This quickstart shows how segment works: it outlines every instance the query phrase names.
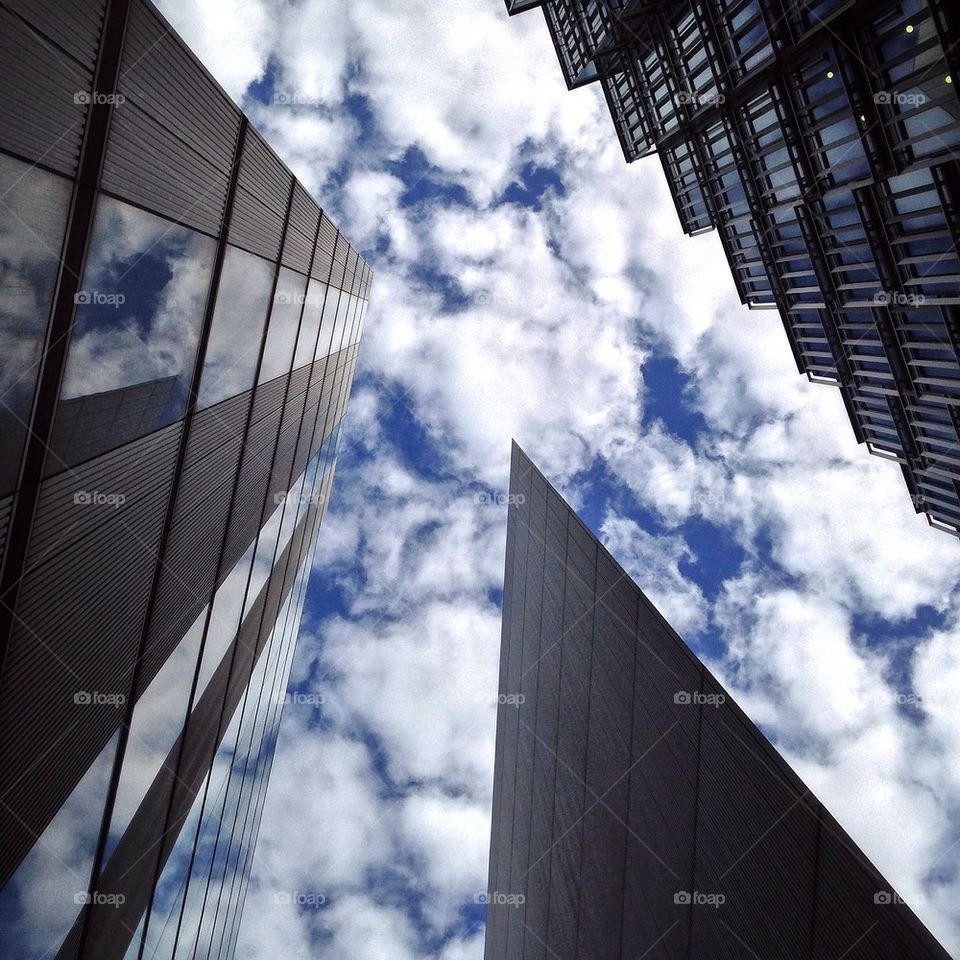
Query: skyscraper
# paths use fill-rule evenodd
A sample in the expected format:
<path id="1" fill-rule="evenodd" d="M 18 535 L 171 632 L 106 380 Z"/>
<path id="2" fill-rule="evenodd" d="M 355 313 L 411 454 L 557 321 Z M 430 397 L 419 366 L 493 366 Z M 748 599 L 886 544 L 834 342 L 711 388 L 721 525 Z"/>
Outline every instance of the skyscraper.
<path id="1" fill-rule="evenodd" d="M 505 0 L 510 14 L 542 6 L 568 88 L 600 83 L 627 161 L 658 154 L 685 233 L 717 229 L 741 301 L 754 308 L 779 310 L 798 368 L 812 380 L 838 386 L 857 437 L 874 454 L 899 462 L 915 507 L 934 525 L 955 534 L 960 530 L 960 259 L 960 103 L 958 99 L 960 12 L 948 0 L 881 0 L 877 2 L 745 0 Z"/>
<path id="2" fill-rule="evenodd" d="M 0 658 L 0 958 L 231 957 L 317 531 L 326 507 L 371 277 L 367 265 L 147 0 L 5 0 L 0 6 L 0 259 L 4 285 L 0 311 Z"/>
<path id="3" fill-rule="evenodd" d="M 903 957 L 947 959 L 948 955 L 826 810 L 518 447 L 514 444 L 510 483 L 486 942 L 486 960 L 615 960 L 749 957 L 788 960 L 892 960 Z"/>

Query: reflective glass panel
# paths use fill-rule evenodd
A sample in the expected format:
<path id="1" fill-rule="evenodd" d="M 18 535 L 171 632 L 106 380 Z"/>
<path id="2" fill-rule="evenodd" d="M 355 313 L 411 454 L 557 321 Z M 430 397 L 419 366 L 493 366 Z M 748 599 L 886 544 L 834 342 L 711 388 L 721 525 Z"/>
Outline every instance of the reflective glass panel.
<path id="1" fill-rule="evenodd" d="M 106 863 L 177 739 L 183 727 L 206 618 L 206 607 L 168 658 L 136 703 L 122 765 L 104 858 Z"/>
<path id="2" fill-rule="evenodd" d="M 248 589 L 241 619 L 245 618 L 251 606 L 268 578 L 273 566 L 275 551 L 277 551 L 277 540 L 285 510 L 294 510 L 295 508 L 286 504 L 282 499 L 261 530 L 259 535 Z"/>
<path id="3" fill-rule="evenodd" d="M 333 296 L 334 290 L 328 296 L 326 284 L 311 278 L 308 289 L 306 302 L 295 354 L 293 368 L 296 369 L 313 360 L 320 324 L 321 312 L 326 312 L 325 301 Z"/>
<path id="4" fill-rule="evenodd" d="M 209 957 L 213 951 L 213 938 L 217 913 L 229 898 L 232 877 L 228 870 L 228 853 L 235 831 L 239 829 L 246 799 L 252 787 L 252 777 L 256 764 L 258 719 L 266 709 L 270 693 L 263 688 L 272 685 L 279 663 L 280 631 L 274 628 L 252 672 L 240 709 L 241 717 L 238 735 L 233 753 L 225 802 L 221 812 L 219 834 L 216 838 L 205 903 L 201 915 L 198 934 L 197 956 Z"/>
<path id="5" fill-rule="evenodd" d="M 236 934 L 238 910 L 242 901 L 250 864 L 251 842 L 255 834 L 261 808 L 264 782 L 274 750 L 282 705 L 303 607 L 304 591 L 309 578 L 310 564 L 304 561 L 300 566 L 294 585 L 281 608 L 272 634 L 269 660 L 276 665 L 274 672 L 265 677 L 254 728 L 249 745 L 244 748 L 246 759 L 242 773 L 242 798 L 235 824 L 231 827 L 219 903 L 214 920 L 214 927 L 209 939 L 210 957 L 229 956 L 229 947 Z M 262 685 L 256 676 L 249 686 L 252 694 Z M 202 934 L 201 947 L 208 943 Z"/>
<path id="6" fill-rule="evenodd" d="M 320 336 L 316 348 L 316 359 L 330 354 L 333 335 L 333 330 L 340 300 L 345 299 L 345 295 L 339 290 L 334 288 L 330 290 L 324 305 Z"/>
<path id="7" fill-rule="evenodd" d="M 206 352 L 197 408 L 204 408 L 251 388 L 269 306 L 275 265 L 251 253 L 232 246 L 227 249 L 222 269 Z"/>
<path id="8" fill-rule="evenodd" d="M 216 593 L 204 644 L 194 703 L 198 702 L 211 678 L 229 649 L 239 627 L 245 592 L 254 555 L 255 544 L 252 543 L 224 580 Z"/>
<path id="9" fill-rule="evenodd" d="M 280 271 L 269 321 L 258 383 L 265 382 L 290 372 L 301 312 L 304 307 L 307 277 L 283 266 Z"/>
<path id="10" fill-rule="evenodd" d="M 143 960 L 167 960 L 171 957 L 184 895 L 194 841 L 203 806 L 203 800 L 210 777 L 209 772 L 200 787 L 175 843 L 160 875 L 154 894 L 147 927 Z"/>
<path id="11" fill-rule="evenodd" d="M 221 822 L 229 777 L 240 725 L 241 711 L 237 708 L 229 723 L 214 758 L 209 777 L 209 792 L 204 801 L 199 831 L 196 835 L 193 862 L 191 866 L 181 913 L 180 928 L 174 955 L 177 960 L 184 960 L 193 956 L 193 950 L 197 937 L 217 835 Z M 158 956 L 170 956 L 164 953 Z"/>
<path id="12" fill-rule="evenodd" d="M 213 239 L 106 196 L 100 196 L 87 263 L 81 283 L 54 432 L 53 456 L 67 467 L 180 419 L 185 410 L 216 245 Z"/>
<path id="13" fill-rule="evenodd" d="M 0 153 L 0 494 L 8 492 L 15 486 L 39 365 L 56 278 L 71 187 L 70 182 Z"/>
<path id="14" fill-rule="evenodd" d="M 0 958 L 15 960 L 25 957 L 53 957 L 69 931 L 86 899 L 104 804 L 119 734 L 117 732 L 101 751 L 11 878 L 0 891 Z"/>

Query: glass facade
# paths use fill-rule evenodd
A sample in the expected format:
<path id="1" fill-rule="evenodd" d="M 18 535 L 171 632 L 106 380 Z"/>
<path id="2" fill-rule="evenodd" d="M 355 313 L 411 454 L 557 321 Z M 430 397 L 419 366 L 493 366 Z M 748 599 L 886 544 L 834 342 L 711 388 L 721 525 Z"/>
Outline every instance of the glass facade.
<path id="1" fill-rule="evenodd" d="M 316 536 L 326 508 L 371 278 L 370 269 L 146 0 L 115 4 L 106 18 L 101 0 L 51 0 L 13 14 L 0 4 L 0 44 L 35 45 L 44 82 L 13 55 L 0 68 L 6 98 L 21 110 L 0 124 L 0 258 L 5 280 L 0 312 L 0 837 L 0 960 L 45 956 L 58 960 L 232 957 Z"/>
<path id="2" fill-rule="evenodd" d="M 849 958 L 853 960 L 896 960 L 905 956 L 947 960 L 947 952 L 644 595 L 517 445 L 513 446 L 509 500 L 485 949 L 487 960 L 670 958 Z"/>
<path id="3" fill-rule="evenodd" d="M 0 152 L 0 182 L 3 192 L 0 202 L 0 262 L 3 272 L 2 299 L 0 303 L 0 445 L 0 496 L 10 493 L 17 484 L 17 472 L 27 431 L 56 277 L 70 197 L 70 181 Z"/>
<path id="4" fill-rule="evenodd" d="M 960 534 L 960 396 L 960 265 L 956 254 L 960 231 L 960 108 L 956 38 L 960 27 L 957 6 L 947 0 L 888 0 L 868 5 L 829 1 L 789 5 L 768 0 L 677 0 L 649 3 L 583 0 L 506 0 L 510 14 L 541 6 L 569 87 L 599 79 L 627 161 L 658 152 L 685 232 L 717 228 L 741 301 L 755 308 L 778 308 L 800 373 L 840 388 L 856 437 L 874 453 L 899 463 L 915 508 L 941 529 Z"/>

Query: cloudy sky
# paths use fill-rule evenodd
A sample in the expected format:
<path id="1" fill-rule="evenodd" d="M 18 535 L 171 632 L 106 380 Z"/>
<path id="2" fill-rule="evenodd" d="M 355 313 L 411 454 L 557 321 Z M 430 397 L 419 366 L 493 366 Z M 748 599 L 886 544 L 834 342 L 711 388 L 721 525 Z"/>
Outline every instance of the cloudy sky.
<path id="1" fill-rule="evenodd" d="M 510 439 L 515 437 L 700 654 L 949 950 L 960 950 L 960 609 L 958 544 L 915 515 L 898 470 L 857 446 L 837 392 L 799 377 L 777 315 L 740 307 L 716 236 L 683 237 L 656 158 L 625 165 L 598 88 L 567 93 L 540 13 L 508 19 L 499 0 L 160 0 L 162 10 L 377 271 L 330 512 L 324 525 L 293 682 L 296 692 L 286 709 L 237 953 L 243 960 L 481 958 L 484 927 L 473 896 L 486 887 L 502 572 Z"/>

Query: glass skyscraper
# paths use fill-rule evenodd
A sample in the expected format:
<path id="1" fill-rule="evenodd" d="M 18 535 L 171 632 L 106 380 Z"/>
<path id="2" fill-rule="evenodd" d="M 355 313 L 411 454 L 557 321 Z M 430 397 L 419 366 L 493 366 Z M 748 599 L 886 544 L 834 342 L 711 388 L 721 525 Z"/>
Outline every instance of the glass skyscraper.
<path id="1" fill-rule="evenodd" d="M 509 499 L 486 939 L 486 960 L 744 960 L 901 960 L 905 957 L 948 960 L 948 955 L 884 878 L 520 449 L 514 444 Z"/>
<path id="2" fill-rule="evenodd" d="M 3 0 L 0 9 L 0 558 L 0 958 L 109 960 L 232 956 L 314 544 L 330 491 L 341 424 L 353 376 L 371 275 L 367 265 L 147 0 Z"/>
<path id="3" fill-rule="evenodd" d="M 505 0 L 510 14 L 541 6 L 569 88 L 599 82 L 628 162 L 657 153 L 685 233 L 717 229 L 741 301 L 755 309 L 778 309 L 799 370 L 811 380 L 838 386 L 858 441 L 875 454 L 899 463 L 916 510 L 925 512 L 931 524 L 955 534 L 960 530 L 960 212 L 960 8 L 951 0 L 811 0 Z"/>

